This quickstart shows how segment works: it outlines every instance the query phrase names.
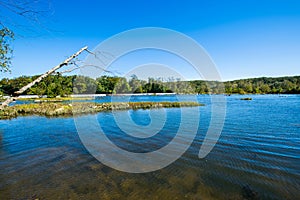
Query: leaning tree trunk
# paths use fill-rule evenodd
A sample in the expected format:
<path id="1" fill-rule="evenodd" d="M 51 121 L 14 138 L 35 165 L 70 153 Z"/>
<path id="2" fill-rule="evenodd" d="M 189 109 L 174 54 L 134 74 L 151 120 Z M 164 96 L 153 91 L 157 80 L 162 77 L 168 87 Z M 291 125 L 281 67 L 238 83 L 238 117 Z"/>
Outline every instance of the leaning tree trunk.
<path id="1" fill-rule="evenodd" d="M 77 52 L 68 58 L 58 65 L 48 71 L 40 76 L 36 79 L 30 83 L 23 87 L 19 90 L 14 93 L 14 97 L 10 97 L 6 100 L 0 105 L 0 110 L 1 110 L 5 107 L 9 105 L 9 103 L 10 103 L 18 98 L 19 94 L 20 95 L 28 89 L 30 88 L 37 83 L 38 83 L 44 79 L 44 78 L 53 73 L 57 70 L 64 66 L 69 64 L 69 62 L 80 54 L 85 50 L 87 50 L 88 47 L 86 46 L 82 48 Z"/>

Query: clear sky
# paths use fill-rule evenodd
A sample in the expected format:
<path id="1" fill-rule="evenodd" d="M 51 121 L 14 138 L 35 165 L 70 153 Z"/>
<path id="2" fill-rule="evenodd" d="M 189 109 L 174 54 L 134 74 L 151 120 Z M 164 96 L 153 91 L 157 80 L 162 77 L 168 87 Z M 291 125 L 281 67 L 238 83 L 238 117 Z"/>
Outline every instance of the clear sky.
<path id="1" fill-rule="evenodd" d="M 230 80 L 250 77 L 300 75 L 300 1 L 294 0 L 245 0 L 241 1 L 193 0 L 174 0 L 112 0 L 108 1 L 98 0 L 47 0 L 37 3 L 37 10 L 49 10 L 45 17 L 41 17 L 38 24 L 31 22 L 26 22 L 22 19 L 14 16 L 8 11 L 2 10 L 11 21 L 18 20 L 19 24 L 26 23 L 33 31 L 17 26 L 11 28 L 17 32 L 17 38 L 13 43 L 14 53 L 12 73 L 1 74 L 1 77 L 14 77 L 22 75 L 29 75 L 40 74 L 52 67 L 85 45 L 88 45 L 93 50 L 100 42 L 113 35 L 129 29 L 141 27 L 162 27 L 172 29 L 183 33 L 195 39 L 208 53 L 214 61 L 223 80 Z M 136 65 L 139 55 L 131 59 L 126 59 L 125 65 Z M 198 78 L 191 72 L 186 74 L 189 79 Z M 140 55 L 138 63 L 142 64 L 143 59 Z M 127 71 L 119 66 L 120 73 Z"/>

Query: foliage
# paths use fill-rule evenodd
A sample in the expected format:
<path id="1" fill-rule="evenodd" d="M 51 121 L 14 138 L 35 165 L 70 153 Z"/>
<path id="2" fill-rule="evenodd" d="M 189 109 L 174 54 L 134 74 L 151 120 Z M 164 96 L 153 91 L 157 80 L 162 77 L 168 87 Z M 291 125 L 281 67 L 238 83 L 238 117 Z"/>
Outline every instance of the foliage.
<path id="1" fill-rule="evenodd" d="M 299 94 L 300 92 L 300 76 L 295 76 L 291 77 L 287 77 L 271 78 L 264 77 L 239 80 L 231 81 L 225 83 L 225 87 L 226 93 L 230 94 L 234 93 L 243 94 L 247 93 L 262 94 L 277 94 L 281 93 L 288 94 Z"/>
<path id="2" fill-rule="evenodd" d="M 0 30 L 0 72 L 9 72 L 10 70 L 11 60 L 12 54 L 12 50 L 10 45 L 10 41 L 14 38 L 14 33 L 9 29 L 5 27 L 1 29 Z"/>
<path id="3" fill-rule="evenodd" d="M 224 82 L 198 80 L 190 81 L 182 81 L 178 79 L 171 78 L 166 82 L 159 79 L 149 78 L 148 81 L 138 79 L 135 75 L 128 80 L 122 77 L 102 76 L 96 79 L 82 76 L 62 76 L 58 74 L 56 75 L 50 75 L 27 91 L 23 94 L 35 94 L 39 96 L 55 97 L 58 96 L 64 97 L 73 93 L 76 94 L 113 94 L 136 93 L 167 93 L 190 94 L 273 94 L 283 93 L 288 94 L 300 94 L 300 76 L 272 78 L 257 78 L 237 80 Z M 10 79 L 5 78 L 0 81 L 0 94 L 11 95 L 25 85 L 37 78 L 39 76 L 21 76 L 21 77 Z"/>

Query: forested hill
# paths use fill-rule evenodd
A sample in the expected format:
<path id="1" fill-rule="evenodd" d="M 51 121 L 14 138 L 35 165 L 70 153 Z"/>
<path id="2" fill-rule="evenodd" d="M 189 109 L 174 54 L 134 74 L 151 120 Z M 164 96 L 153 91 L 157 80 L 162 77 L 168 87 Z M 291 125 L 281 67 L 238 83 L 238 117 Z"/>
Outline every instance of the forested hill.
<path id="1" fill-rule="evenodd" d="M 171 78 L 167 80 L 149 78 L 147 81 L 138 79 L 139 78 L 133 75 L 129 80 L 121 77 L 102 76 L 96 79 L 97 80 L 81 76 L 70 76 L 52 75 L 47 77 L 41 82 L 29 89 L 25 94 L 36 94 L 40 96 L 45 95 L 49 97 L 62 96 L 66 96 L 73 93 L 84 94 L 91 94 L 95 93 L 99 94 L 126 93 L 158 93 L 205 94 L 211 93 L 214 94 L 224 93 L 229 94 L 277 94 L 281 93 L 288 94 L 300 94 L 300 76 L 287 77 L 271 78 L 264 77 L 260 78 L 254 78 L 237 80 L 224 82 L 195 80 L 193 81 L 181 81 L 177 79 Z M 10 95 L 39 76 L 22 76 L 14 79 L 7 79 L 5 78 L 0 81 L 0 95 Z"/>
<path id="2" fill-rule="evenodd" d="M 300 76 L 292 76 L 290 77 L 275 77 L 277 78 L 268 77 L 254 78 L 237 80 L 233 81 L 229 81 L 224 83 L 225 85 L 226 93 L 253 93 L 257 94 L 262 93 L 269 93 L 274 94 L 278 93 L 295 94 L 299 94 L 300 92 Z"/>

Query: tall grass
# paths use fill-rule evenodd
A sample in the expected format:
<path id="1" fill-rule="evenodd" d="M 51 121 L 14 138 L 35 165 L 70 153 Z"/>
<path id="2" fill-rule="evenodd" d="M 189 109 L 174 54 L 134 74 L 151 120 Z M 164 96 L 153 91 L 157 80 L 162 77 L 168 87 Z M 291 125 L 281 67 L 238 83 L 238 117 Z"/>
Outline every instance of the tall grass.
<path id="1" fill-rule="evenodd" d="M 26 115 L 36 115 L 52 117 L 57 116 L 66 116 L 86 114 L 91 113 L 95 113 L 105 111 L 118 110 L 141 109 L 171 108 L 180 107 L 187 107 L 202 106 L 204 105 L 194 102 L 133 102 L 125 103 L 127 102 L 111 103 L 95 103 L 79 102 L 70 104 L 60 103 L 56 103 L 52 102 L 50 103 L 28 104 L 24 104 L 7 107 L 3 110 L 0 110 L 0 119 L 8 119 Z"/>

